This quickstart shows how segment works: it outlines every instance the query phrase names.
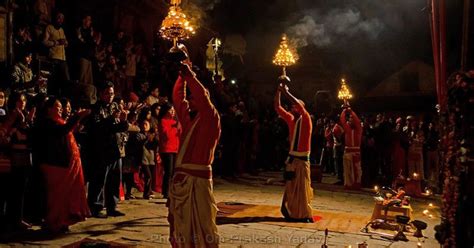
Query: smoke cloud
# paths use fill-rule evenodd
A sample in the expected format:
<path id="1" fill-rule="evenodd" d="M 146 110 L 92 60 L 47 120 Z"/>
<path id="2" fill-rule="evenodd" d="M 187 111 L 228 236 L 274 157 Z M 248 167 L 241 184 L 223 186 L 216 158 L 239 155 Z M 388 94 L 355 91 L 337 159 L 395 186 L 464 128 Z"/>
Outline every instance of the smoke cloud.
<path id="1" fill-rule="evenodd" d="M 188 1 L 185 3 L 190 4 L 194 4 L 200 7 L 201 8 L 206 11 L 213 10 L 217 4 L 218 4 L 222 1 L 220 0 L 194 0 L 192 1 Z"/>
<path id="2" fill-rule="evenodd" d="M 334 9 L 323 14 L 315 10 L 310 11 L 296 22 L 296 23 L 288 28 L 287 32 L 293 43 L 298 47 L 302 47 L 310 45 L 314 45 L 318 47 L 325 47 L 339 43 L 348 40 L 356 38 L 375 40 L 385 28 L 385 24 L 376 18 L 363 18 L 358 10 L 350 9 Z"/>

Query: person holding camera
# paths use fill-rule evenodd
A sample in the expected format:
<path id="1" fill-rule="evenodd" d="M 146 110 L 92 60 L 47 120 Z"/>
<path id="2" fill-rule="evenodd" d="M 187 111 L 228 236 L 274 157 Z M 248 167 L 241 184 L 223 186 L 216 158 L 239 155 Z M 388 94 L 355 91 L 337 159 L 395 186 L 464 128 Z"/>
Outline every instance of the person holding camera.
<path id="1" fill-rule="evenodd" d="M 114 86 L 112 82 L 107 82 L 100 86 L 100 100 L 93 106 L 91 117 L 87 126 L 88 130 L 90 155 L 91 160 L 89 176 L 88 201 L 92 216 L 99 218 L 105 218 L 109 216 L 123 216 L 124 214 L 116 210 L 118 200 L 121 174 L 121 159 L 124 142 L 120 142 L 118 134 L 128 130 L 127 114 L 117 103 L 113 101 L 115 95 L 114 90 Z M 106 215 L 101 212 L 104 206 L 107 211 Z"/>
<path id="2" fill-rule="evenodd" d="M 312 121 L 310 115 L 306 109 L 302 100 L 298 99 L 291 94 L 286 83 L 289 82 L 289 78 L 279 78 L 280 83 L 274 99 L 274 107 L 279 116 L 287 123 L 289 130 L 290 147 L 284 174 L 285 184 L 285 189 L 282 202 L 281 212 L 287 221 L 304 222 L 313 222 L 312 215 L 312 209 L 310 204 L 313 197 L 313 189 L 311 188 L 310 167 L 310 159 L 312 125 Z M 280 100 L 282 93 L 291 103 L 291 110 L 287 111 L 281 105 Z"/>

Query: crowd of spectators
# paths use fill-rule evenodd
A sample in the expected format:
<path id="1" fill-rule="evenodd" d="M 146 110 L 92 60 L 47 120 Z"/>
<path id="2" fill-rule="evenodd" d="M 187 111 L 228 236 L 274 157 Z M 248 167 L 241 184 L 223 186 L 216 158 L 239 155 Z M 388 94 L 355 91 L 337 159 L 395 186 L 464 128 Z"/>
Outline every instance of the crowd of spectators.
<path id="1" fill-rule="evenodd" d="M 0 214 L 9 228 L 29 228 L 31 223 L 49 223 L 51 197 L 64 201 L 70 198 L 60 198 L 60 193 L 51 193 L 51 182 L 67 183 L 53 178 L 51 172 L 44 167 L 78 168 L 77 156 L 84 178 L 75 178 L 86 187 L 88 212 L 81 208 L 75 222 L 91 215 L 97 217 L 122 216 L 117 207 L 122 184 L 126 200 L 137 198 L 132 188 L 139 188 L 143 193 L 140 199 L 156 198 L 155 191 L 167 198 L 168 183 L 173 173 L 173 162 L 179 147 L 180 125 L 173 108 L 169 93 L 178 72 L 166 63 L 164 55 L 145 52 L 143 44 L 134 42 L 134 37 L 118 29 L 114 37 L 103 37 L 100 31 L 94 28 L 92 16 L 85 14 L 75 30 L 64 30 L 63 25 L 69 18 L 57 10 L 53 15 L 43 0 L 36 0 L 34 12 L 36 17 L 32 23 L 15 25 L 14 50 L 15 62 L 8 74 L 9 81 L 1 83 L 0 96 L 0 164 L 9 165 L 8 169 L 0 173 Z M 241 82 L 235 84 L 196 66 L 194 70 L 200 80 L 210 91 L 212 100 L 221 115 L 222 134 L 215 155 L 214 176 L 233 179 L 244 173 L 257 174 L 261 171 L 283 170 L 288 150 L 288 131 L 285 124 L 272 109 L 272 101 L 265 101 Z M 434 185 L 439 185 L 438 146 L 439 134 L 434 120 L 410 116 L 405 118 L 380 114 L 374 118 L 363 114 L 363 140 L 361 149 L 364 186 L 370 186 L 378 180 L 391 180 L 400 175 L 407 176 L 415 171 Z M 323 172 L 336 174 L 342 181 L 343 135 L 338 116 L 324 116 L 313 112 L 312 164 L 321 166 Z M 62 226 L 48 226 L 54 231 L 64 231 L 68 221 Z M 75 187 L 74 194 L 86 194 Z"/>

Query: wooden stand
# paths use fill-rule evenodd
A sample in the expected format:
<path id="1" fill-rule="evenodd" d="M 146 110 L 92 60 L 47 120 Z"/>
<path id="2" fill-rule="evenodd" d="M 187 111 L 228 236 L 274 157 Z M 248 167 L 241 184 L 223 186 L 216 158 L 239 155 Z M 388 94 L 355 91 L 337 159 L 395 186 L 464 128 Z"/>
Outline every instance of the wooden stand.
<path id="1" fill-rule="evenodd" d="M 411 220 L 411 216 L 412 210 L 411 205 L 407 205 L 409 206 L 403 206 L 399 207 L 395 206 L 389 206 L 387 214 L 386 219 L 391 220 L 395 220 L 395 216 L 398 215 L 402 215 L 410 218 Z M 383 203 L 376 202 L 374 206 L 373 212 L 372 215 L 371 220 L 378 219 L 385 219 L 385 207 L 381 204 Z"/>

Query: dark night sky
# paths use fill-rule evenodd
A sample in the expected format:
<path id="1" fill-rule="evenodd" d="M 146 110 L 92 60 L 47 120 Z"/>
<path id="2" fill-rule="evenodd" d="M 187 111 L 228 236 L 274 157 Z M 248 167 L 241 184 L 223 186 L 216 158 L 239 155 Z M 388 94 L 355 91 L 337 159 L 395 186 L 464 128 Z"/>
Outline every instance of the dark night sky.
<path id="1" fill-rule="evenodd" d="M 288 71 L 296 77 L 302 75 L 322 80 L 332 79 L 337 83 L 342 75 L 347 77 L 355 89 L 362 93 L 413 60 L 420 60 L 432 65 L 432 52 L 426 0 L 250 0 L 182 0 L 182 7 L 190 16 L 199 18 L 197 34 L 188 43 L 192 43 L 194 49 L 203 49 L 208 40 L 217 33 L 221 39 L 230 34 L 239 34 L 246 40 L 246 53 L 244 57 L 244 65 L 240 64 L 240 60 L 229 56 L 224 57 L 224 67 L 231 76 L 258 80 L 275 78 L 280 72 L 271 62 L 282 33 L 286 32 L 290 37 L 298 41 L 300 62 Z M 448 0 L 448 46 L 449 72 L 459 68 L 460 37 L 463 0 Z M 167 0 L 133 0 L 133 6 L 156 6 L 157 13 L 151 15 L 161 19 L 166 12 Z M 92 0 L 82 1 L 76 0 L 77 6 L 70 11 L 77 12 L 79 6 L 88 5 L 90 9 L 97 11 L 113 10 L 101 5 L 114 4 L 117 0 L 96 1 Z M 143 12 L 150 14 L 151 8 L 147 7 Z"/>
<path id="2" fill-rule="evenodd" d="M 241 34 L 247 42 L 247 52 L 244 58 L 246 69 L 241 75 L 254 73 L 249 68 L 267 72 L 274 76 L 278 69 L 271 65 L 271 59 L 278 45 L 281 33 L 286 32 L 290 37 L 298 40 L 300 60 L 293 72 L 313 73 L 312 77 L 331 77 L 338 78 L 343 75 L 353 79 L 355 88 L 364 91 L 413 60 L 420 60 L 432 65 L 432 52 L 426 0 L 272 0 L 247 1 L 225 0 L 195 0 L 189 2 L 197 4 L 207 11 L 207 25 L 223 36 L 227 34 Z M 451 65 L 455 69 L 460 46 L 459 37 L 462 0 L 448 1 L 448 37 Z M 297 68 L 314 68 L 314 70 L 302 69 Z"/>

